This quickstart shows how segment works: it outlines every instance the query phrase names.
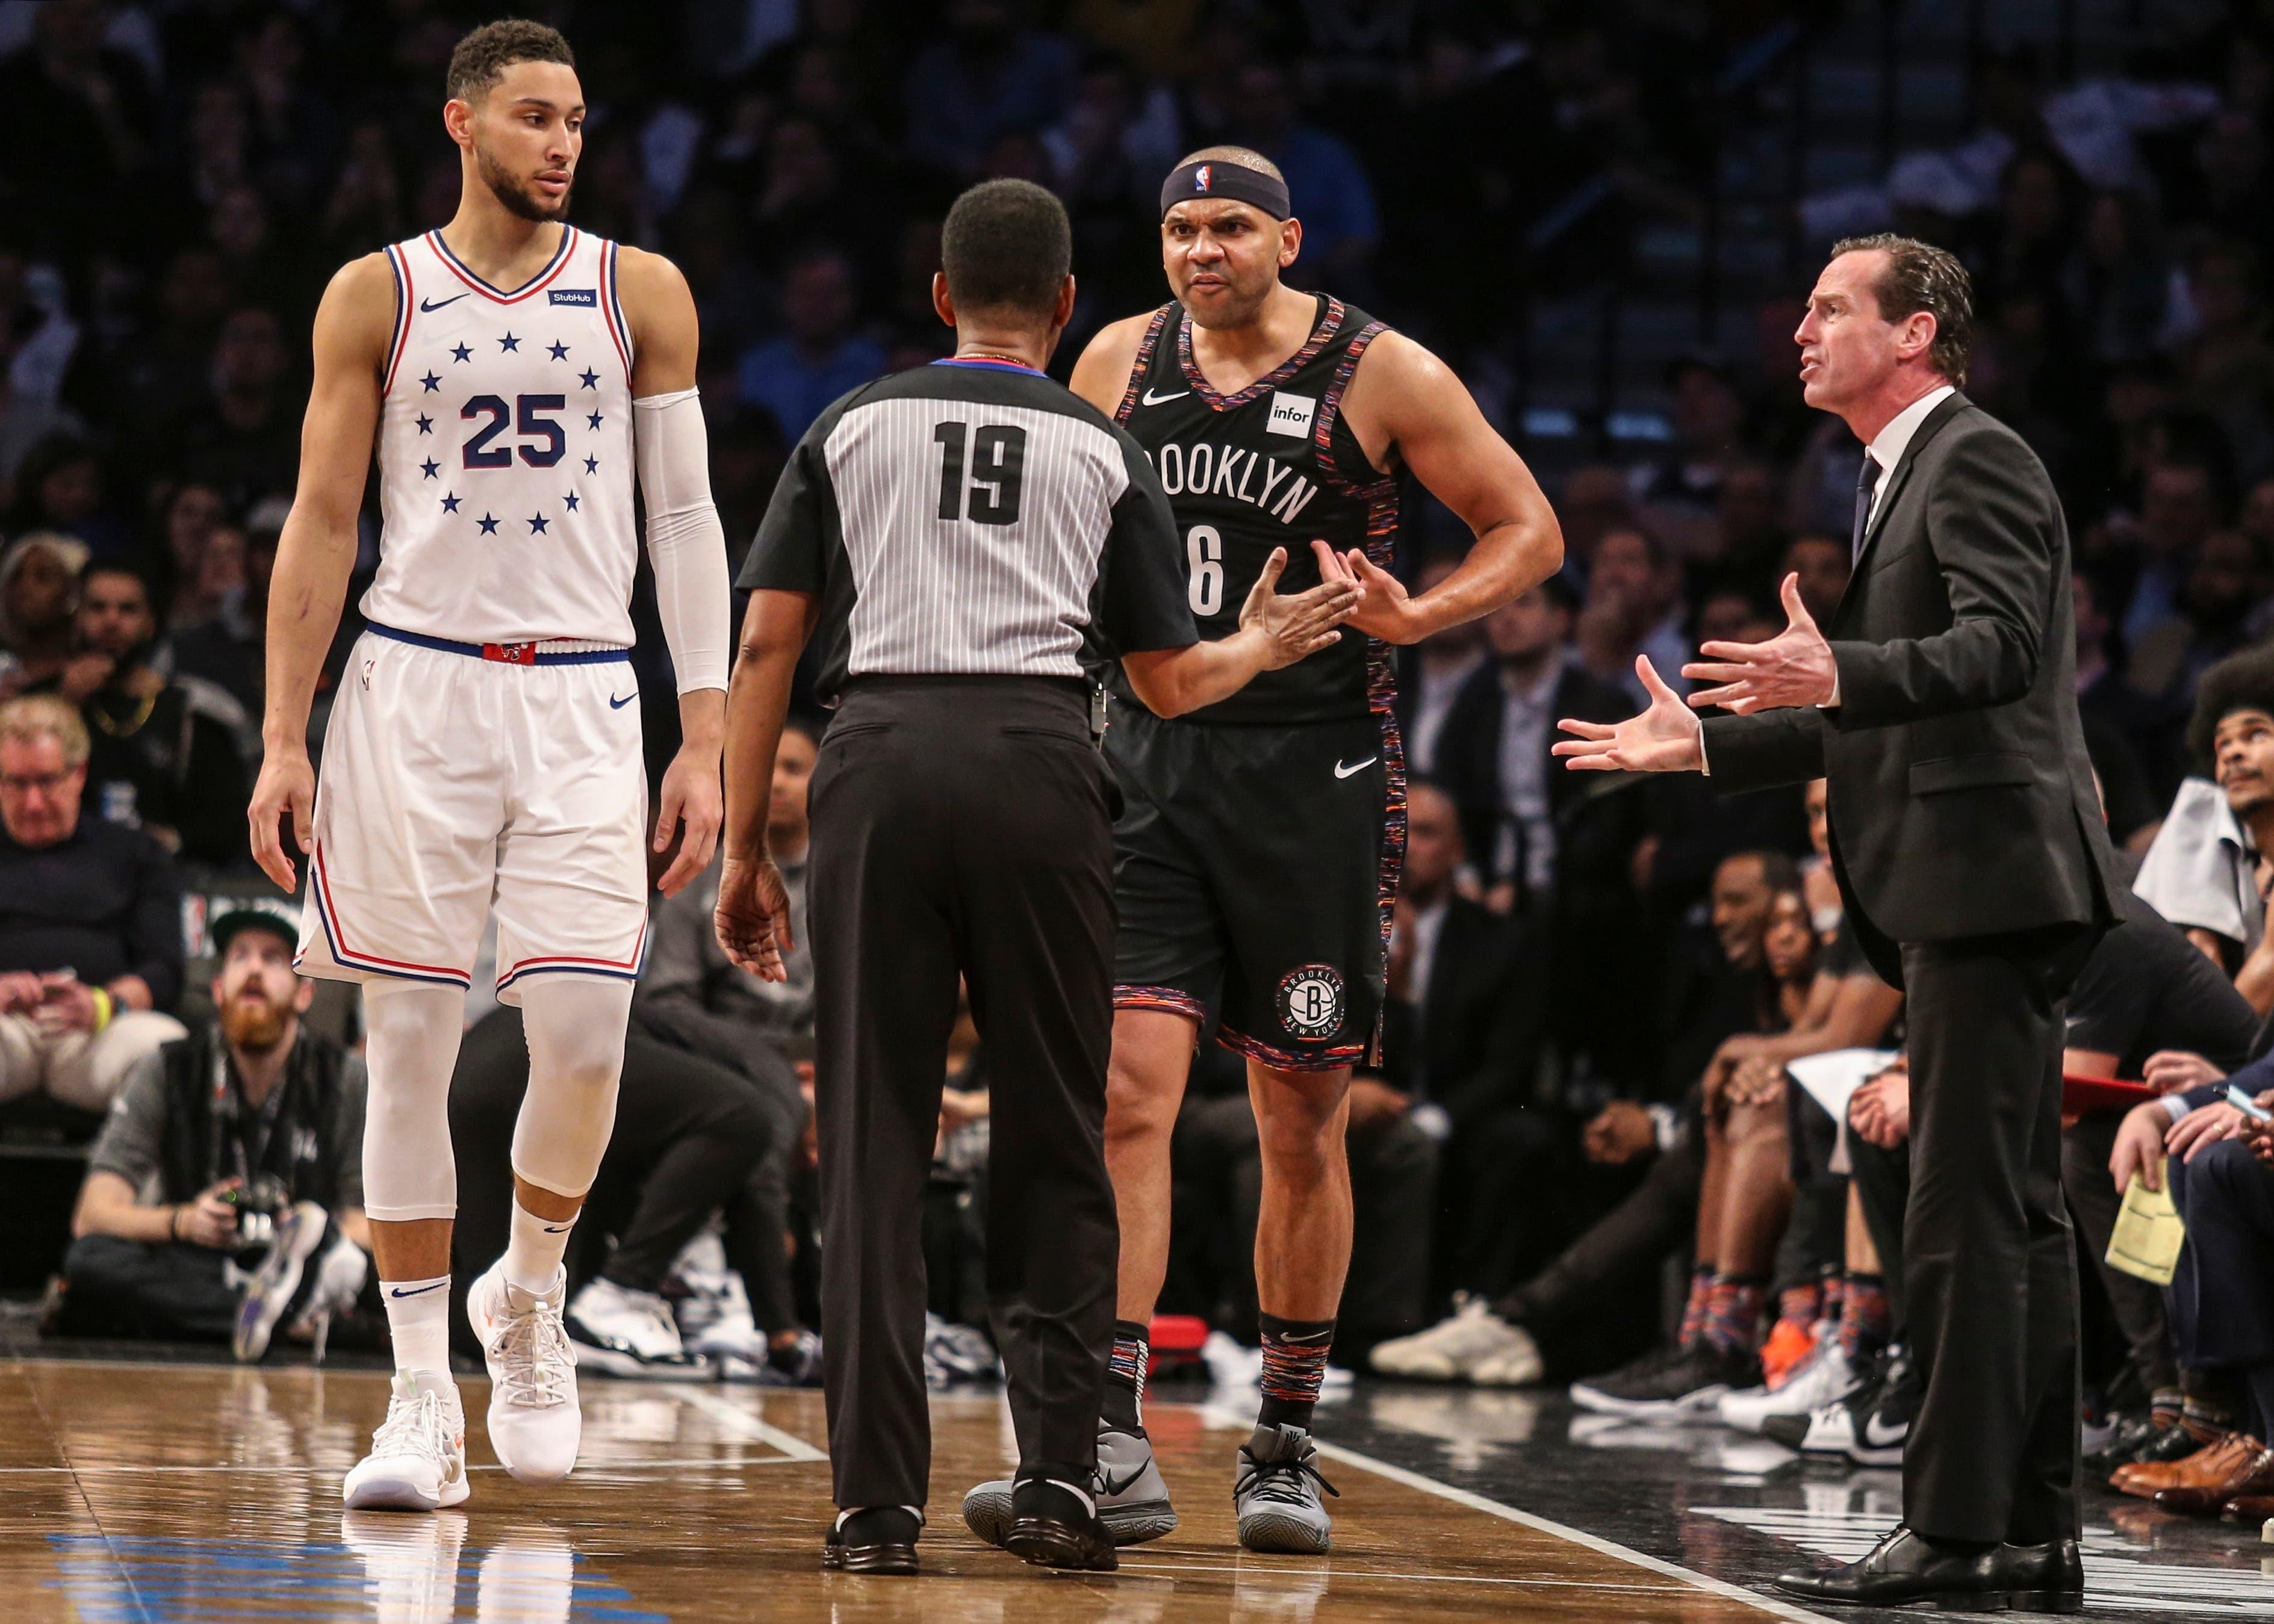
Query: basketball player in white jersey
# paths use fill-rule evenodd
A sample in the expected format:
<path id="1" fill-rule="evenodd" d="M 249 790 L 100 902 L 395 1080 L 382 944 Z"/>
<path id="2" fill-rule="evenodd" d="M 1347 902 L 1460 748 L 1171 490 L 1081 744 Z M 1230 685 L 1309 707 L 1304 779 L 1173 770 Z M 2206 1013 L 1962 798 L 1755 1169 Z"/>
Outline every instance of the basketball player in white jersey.
<path id="1" fill-rule="evenodd" d="M 633 477 L 644 493 L 659 605 L 675 669 L 684 743 L 664 780 L 654 849 L 684 833 L 660 888 L 669 895 L 704 869 L 715 845 L 728 621 L 723 535 L 711 497 L 696 377 L 697 320 L 687 283 L 666 260 L 596 238 L 565 222 L 585 106 L 568 44 L 553 28 L 508 19 L 477 29 L 453 53 L 443 122 L 462 152 L 463 200 L 448 226 L 348 265 L 333 279 L 314 322 L 314 377 L 295 502 L 280 542 L 270 600 L 264 764 L 249 812 L 255 857 L 288 890 L 298 878 L 279 840 L 282 819 L 310 861 L 300 965 L 307 974 L 364 983 L 371 1086 L 365 1146 L 365 1192 L 397 1367 L 388 1418 L 343 1490 L 348 1507 L 430 1509 L 466 1499 L 463 1410 L 448 1368 L 450 1237 L 456 1192 L 445 1107 L 469 978 L 487 914 L 496 913 L 499 997 L 523 1008 L 531 1074 L 512 1151 L 516 1199 L 508 1250 L 466 1293 L 493 1382 L 488 1438 L 500 1462 L 523 1481 L 553 1481 L 573 1468 L 581 1431 L 571 1352 L 562 1323 L 563 1252 L 612 1129 L 627 1015 L 645 939 L 648 820 L 628 605 L 636 560 Z M 358 551 L 358 514 L 375 445 L 381 487 L 381 558 L 328 725 L 320 787 L 304 745 L 310 704 Z"/>

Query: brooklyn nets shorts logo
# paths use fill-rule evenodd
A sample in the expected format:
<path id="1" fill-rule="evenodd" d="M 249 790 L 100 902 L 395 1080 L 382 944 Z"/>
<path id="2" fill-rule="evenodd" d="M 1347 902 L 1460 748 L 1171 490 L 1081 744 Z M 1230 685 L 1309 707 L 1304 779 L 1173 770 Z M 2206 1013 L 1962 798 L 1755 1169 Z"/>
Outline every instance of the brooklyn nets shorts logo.
<path id="1" fill-rule="evenodd" d="M 1281 979 L 1276 993 L 1276 1008 L 1284 1030 L 1298 1038 L 1318 1039 L 1331 1035 L 1342 1026 L 1344 1016 L 1344 982 L 1337 970 L 1321 963 L 1298 966 Z"/>

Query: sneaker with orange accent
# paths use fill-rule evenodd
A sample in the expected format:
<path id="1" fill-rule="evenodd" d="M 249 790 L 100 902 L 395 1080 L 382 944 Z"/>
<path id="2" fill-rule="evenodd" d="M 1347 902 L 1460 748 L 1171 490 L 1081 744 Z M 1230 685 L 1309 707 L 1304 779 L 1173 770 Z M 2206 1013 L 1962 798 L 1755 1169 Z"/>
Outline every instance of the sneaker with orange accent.
<path id="1" fill-rule="evenodd" d="M 1759 1353 L 1766 1387 L 1773 1392 L 1782 1387 L 1790 1373 L 1809 1357 L 1817 1346 L 1819 1333 L 1815 1323 L 1792 1320 L 1780 1320 Z"/>

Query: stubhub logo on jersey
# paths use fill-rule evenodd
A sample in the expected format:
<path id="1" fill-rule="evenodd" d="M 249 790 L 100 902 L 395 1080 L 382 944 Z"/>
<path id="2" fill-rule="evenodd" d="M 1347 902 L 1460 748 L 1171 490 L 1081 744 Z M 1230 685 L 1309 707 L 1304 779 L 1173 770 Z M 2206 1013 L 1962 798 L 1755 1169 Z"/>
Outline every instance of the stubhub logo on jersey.
<path id="1" fill-rule="evenodd" d="M 579 289 L 556 289 L 549 291 L 549 303 L 554 306 L 566 305 L 586 307 L 597 307 L 597 290 L 590 288 Z"/>
<path id="2" fill-rule="evenodd" d="M 1268 424 L 1269 432 L 1297 438 L 1306 437 L 1311 432 L 1317 403 L 1315 398 L 1276 393 L 1270 410 Z"/>

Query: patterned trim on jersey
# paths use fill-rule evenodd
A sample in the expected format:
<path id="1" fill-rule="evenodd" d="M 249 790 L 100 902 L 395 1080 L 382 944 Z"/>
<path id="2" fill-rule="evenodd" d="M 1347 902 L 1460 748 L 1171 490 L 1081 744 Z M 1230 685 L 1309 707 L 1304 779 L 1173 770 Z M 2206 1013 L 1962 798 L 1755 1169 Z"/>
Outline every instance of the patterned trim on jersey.
<path id="1" fill-rule="evenodd" d="M 1311 335 L 1300 348 L 1272 372 L 1231 395 L 1221 395 L 1210 386 L 1193 357 L 1190 313 L 1186 312 L 1178 329 L 1178 352 L 1180 367 L 1200 397 L 1219 412 L 1246 405 L 1279 386 L 1315 357 L 1341 328 L 1345 306 L 1329 295 Z"/>
<path id="2" fill-rule="evenodd" d="M 382 396 L 390 392 L 400 361 L 407 348 L 411 326 L 410 318 L 414 304 L 414 290 L 407 258 L 399 245 L 390 244 L 384 249 L 395 279 L 395 312 L 388 360 L 383 374 Z"/>
<path id="3" fill-rule="evenodd" d="M 1339 423 L 1342 401 L 1358 365 L 1373 340 L 1387 330 L 1387 324 L 1374 320 L 1352 337 L 1320 403 L 1313 432 L 1314 442 L 1329 485 L 1339 492 L 1378 501 L 1380 492 L 1388 492 L 1391 504 L 1389 527 L 1395 532 L 1397 477 L 1377 474 L 1369 467 L 1367 479 L 1355 480 L 1342 470 L 1333 453 L 1333 431 Z M 1369 514 L 1369 552 L 1371 555 L 1376 515 Z M 1387 567 L 1385 560 L 1376 559 L 1377 563 Z"/>
<path id="4" fill-rule="evenodd" d="M 1207 1013 L 1204 1003 L 1181 989 L 1169 987 L 1120 983 L 1113 989 L 1112 1002 L 1114 1009 L 1157 1010 L 1186 1018 L 1205 1026 Z"/>
<path id="5" fill-rule="evenodd" d="M 311 855 L 311 891 L 317 906 L 318 918 L 333 959 L 345 967 L 392 978 L 440 983 L 468 989 L 471 983 L 471 973 L 388 959 L 356 951 L 346 945 L 343 923 L 333 898 L 322 847 L 319 841 Z M 305 953 L 295 953 L 295 968 L 298 968 Z"/>
<path id="6" fill-rule="evenodd" d="M 496 986 L 501 992 L 526 976 L 541 973 L 590 974 L 636 981 L 643 966 L 647 937 L 644 921 L 632 953 L 627 960 L 611 960 L 592 957 L 568 955 L 541 955 L 520 960 L 499 976 Z"/>
<path id="7" fill-rule="evenodd" d="M 623 316 L 619 300 L 617 262 L 618 244 L 607 240 L 601 254 L 602 308 L 605 320 L 623 364 L 628 387 L 631 379 L 633 365 L 629 324 Z"/>
<path id="8" fill-rule="evenodd" d="M 1385 997 L 1377 1004 L 1377 1019 L 1368 1046 L 1367 1064 L 1377 1066 L 1382 1064 L 1384 1011 L 1386 1008 L 1386 978 L 1397 896 L 1400 887 L 1408 838 L 1408 816 L 1406 771 L 1401 730 L 1396 713 L 1394 673 L 1388 645 L 1376 640 L 1368 650 L 1369 703 L 1380 725 L 1384 788 L 1383 832 L 1377 884 L 1381 937 L 1385 971 Z"/>
<path id="9" fill-rule="evenodd" d="M 574 226 L 564 226 L 562 237 L 553 258 L 534 278 L 509 294 L 478 276 L 453 253 L 436 229 L 427 232 L 425 238 L 448 267 L 473 290 L 497 303 L 510 304 L 526 299 L 545 288 L 566 266 L 579 232 Z"/>
<path id="10" fill-rule="evenodd" d="M 1160 307 L 1155 313 L 1141 342 L 1125 395 L 1116 411 L 1114 421 L 1125 425 L 1136 406 L 1156 354 L 1159 340 L 1171 315 L 1181 312 L 1181 305 L 1173 301 Z"/>
<path id="11" fill-rule="evenodd" d="M 1322 1072 L 1339 1070 L 1367 1063 L 1372 1047 L 1368 1044 L 1340 1045 L 1326 1049 L 1297 1051 L 1277 1048 L 1224 1026 L 1218 1029 L 1217 1041 L 1224 1047 L 1277 1070 L 1301 1072 Z"/>

